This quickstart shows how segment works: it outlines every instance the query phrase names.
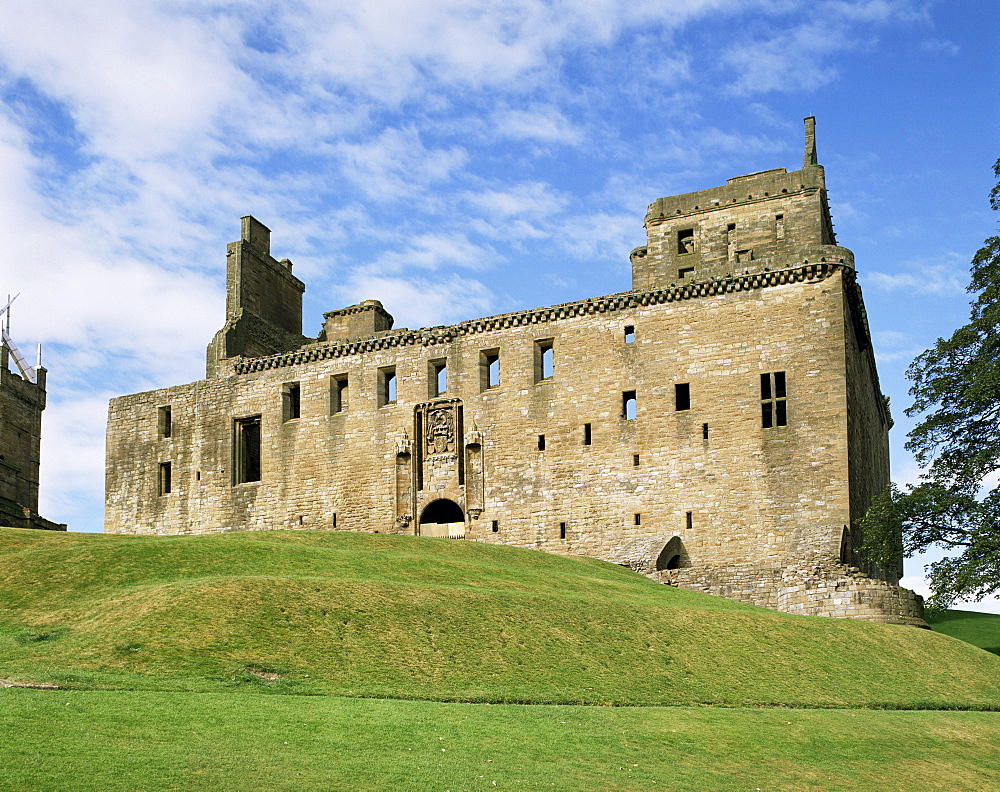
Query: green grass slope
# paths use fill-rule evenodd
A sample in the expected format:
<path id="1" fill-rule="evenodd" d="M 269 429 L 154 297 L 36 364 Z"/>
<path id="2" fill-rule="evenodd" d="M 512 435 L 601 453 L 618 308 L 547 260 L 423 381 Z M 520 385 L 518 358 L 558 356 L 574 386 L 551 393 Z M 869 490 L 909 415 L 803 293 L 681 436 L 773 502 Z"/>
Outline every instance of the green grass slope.
<path id="1" fill-rule="evenodd" d="M 664 586 L 608 563 L 477 543 L 349 533 L 301 532 L 241 533 L 192 537 L 126 537 L 2 529 L 0 533 L 0 677 L 87 688 L 209 691 L 236 688 L 277 692 L 481 702 L 747 705 L 1000 708 L 1000 658 L 947 636 L 912 628 L 786 615 Z"/>
<path id="2" fill-rule="evenodd" d="M 948 610 L 940 613 L 928 614 L 927 620 L 933 630 L 967 642 L 994 654 L 1000 655 L 1000 614 L 983 613 L 957 610 Z"/>

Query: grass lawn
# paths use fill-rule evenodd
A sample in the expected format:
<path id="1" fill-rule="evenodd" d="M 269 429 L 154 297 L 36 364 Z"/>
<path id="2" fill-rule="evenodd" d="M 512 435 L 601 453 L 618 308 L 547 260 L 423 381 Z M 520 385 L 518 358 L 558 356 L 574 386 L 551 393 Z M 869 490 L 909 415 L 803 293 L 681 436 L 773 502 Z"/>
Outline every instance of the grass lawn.
<path id="1" fill-rule="evenodd" d="M 929 615 L 927 620 L 933 630 L 967 642 L 994 654 L 1000 655 L 1000 614 L 994 614 L 955 610 L 949 610 L 942 613 Z"/>
<path id="2" fill-rule="evenodd" d="M 1000 713 L 695 708 L 483 705 L 227 693 L 219 694 L 0 690 L 0 767 L 0 790 L 9 791 L 84 792 L 302 790 L 398 791 L 519 789 L 524 790 L 634 790 L 709 791 L 940 792 L 945 789 L 984 792 L 1000 789 Z"/>

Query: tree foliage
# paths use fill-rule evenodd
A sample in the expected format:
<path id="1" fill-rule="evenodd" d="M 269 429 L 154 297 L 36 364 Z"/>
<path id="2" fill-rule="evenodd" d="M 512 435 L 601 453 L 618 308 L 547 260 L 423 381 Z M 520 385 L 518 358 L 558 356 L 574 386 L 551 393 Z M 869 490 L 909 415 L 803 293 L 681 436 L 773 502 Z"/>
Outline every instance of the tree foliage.
<path id="1" fill-rule="evenodd" d="M 897 566 L 901 556 L 911 556 L 931 546 L 943 547 L 950 555 L 929 566 L 930 606 L 944 609 L 959 599 L 977 600 L 1000 589 L 1000 484 L 996 475 L 1000 470 L 1000 235 L 988 238 L 972 260 L 969 292 L 974 294 L 969 322 L 916 358 L 907 370 L 914 402 L 905 412 L 922 420 L 909 434 L 906 446 L 925 470 L 921 483 L 901 489 L 893 485 L 877 499 L 859 523 L 866 541 L 862 550 L 868 559 L 887 569 Z M 992 209 L 1000 211 L 1000 181 L 989 194 Z M 993 168 L 1000 179 L 1000 159 Z"/>

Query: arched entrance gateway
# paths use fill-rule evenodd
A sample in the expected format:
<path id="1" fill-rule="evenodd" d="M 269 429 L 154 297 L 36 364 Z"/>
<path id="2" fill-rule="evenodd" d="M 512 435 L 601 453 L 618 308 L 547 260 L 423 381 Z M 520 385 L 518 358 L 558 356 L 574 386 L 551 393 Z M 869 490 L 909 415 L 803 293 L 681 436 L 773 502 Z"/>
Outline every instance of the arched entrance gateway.
<path id="1" fill-rule="evenodd" d="M 465 538 L 465 516 L 461 507 L 453 501 L 448 499 L 437 499 L 428 504 L 421 513 L 418 528 L 418 534 L 422 536 L 457 538 Z"/>

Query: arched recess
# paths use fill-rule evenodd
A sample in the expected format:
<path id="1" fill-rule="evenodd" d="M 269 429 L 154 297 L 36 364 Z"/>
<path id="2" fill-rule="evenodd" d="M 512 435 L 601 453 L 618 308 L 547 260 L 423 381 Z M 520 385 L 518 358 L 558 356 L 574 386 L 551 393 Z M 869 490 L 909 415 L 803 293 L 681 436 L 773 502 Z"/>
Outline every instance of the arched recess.
<path id="1" fill-rule="evenodd" d="M 464 538 L 465 516 L 461 507 L 453 501 L 448 499 L 437 499 L 428 504 L 423 510 L 420 517 L 419 534 L 423 536 L 437 536 L 455 538 Z"/>
<path id="2" fill-rule="evenodd" d="M 657 571 L 684 568 L 690 565 L 690 561 L 687 553 L 680 536 L 674 536 L 666 543 L 656 559 L 655 570 Z"/>

